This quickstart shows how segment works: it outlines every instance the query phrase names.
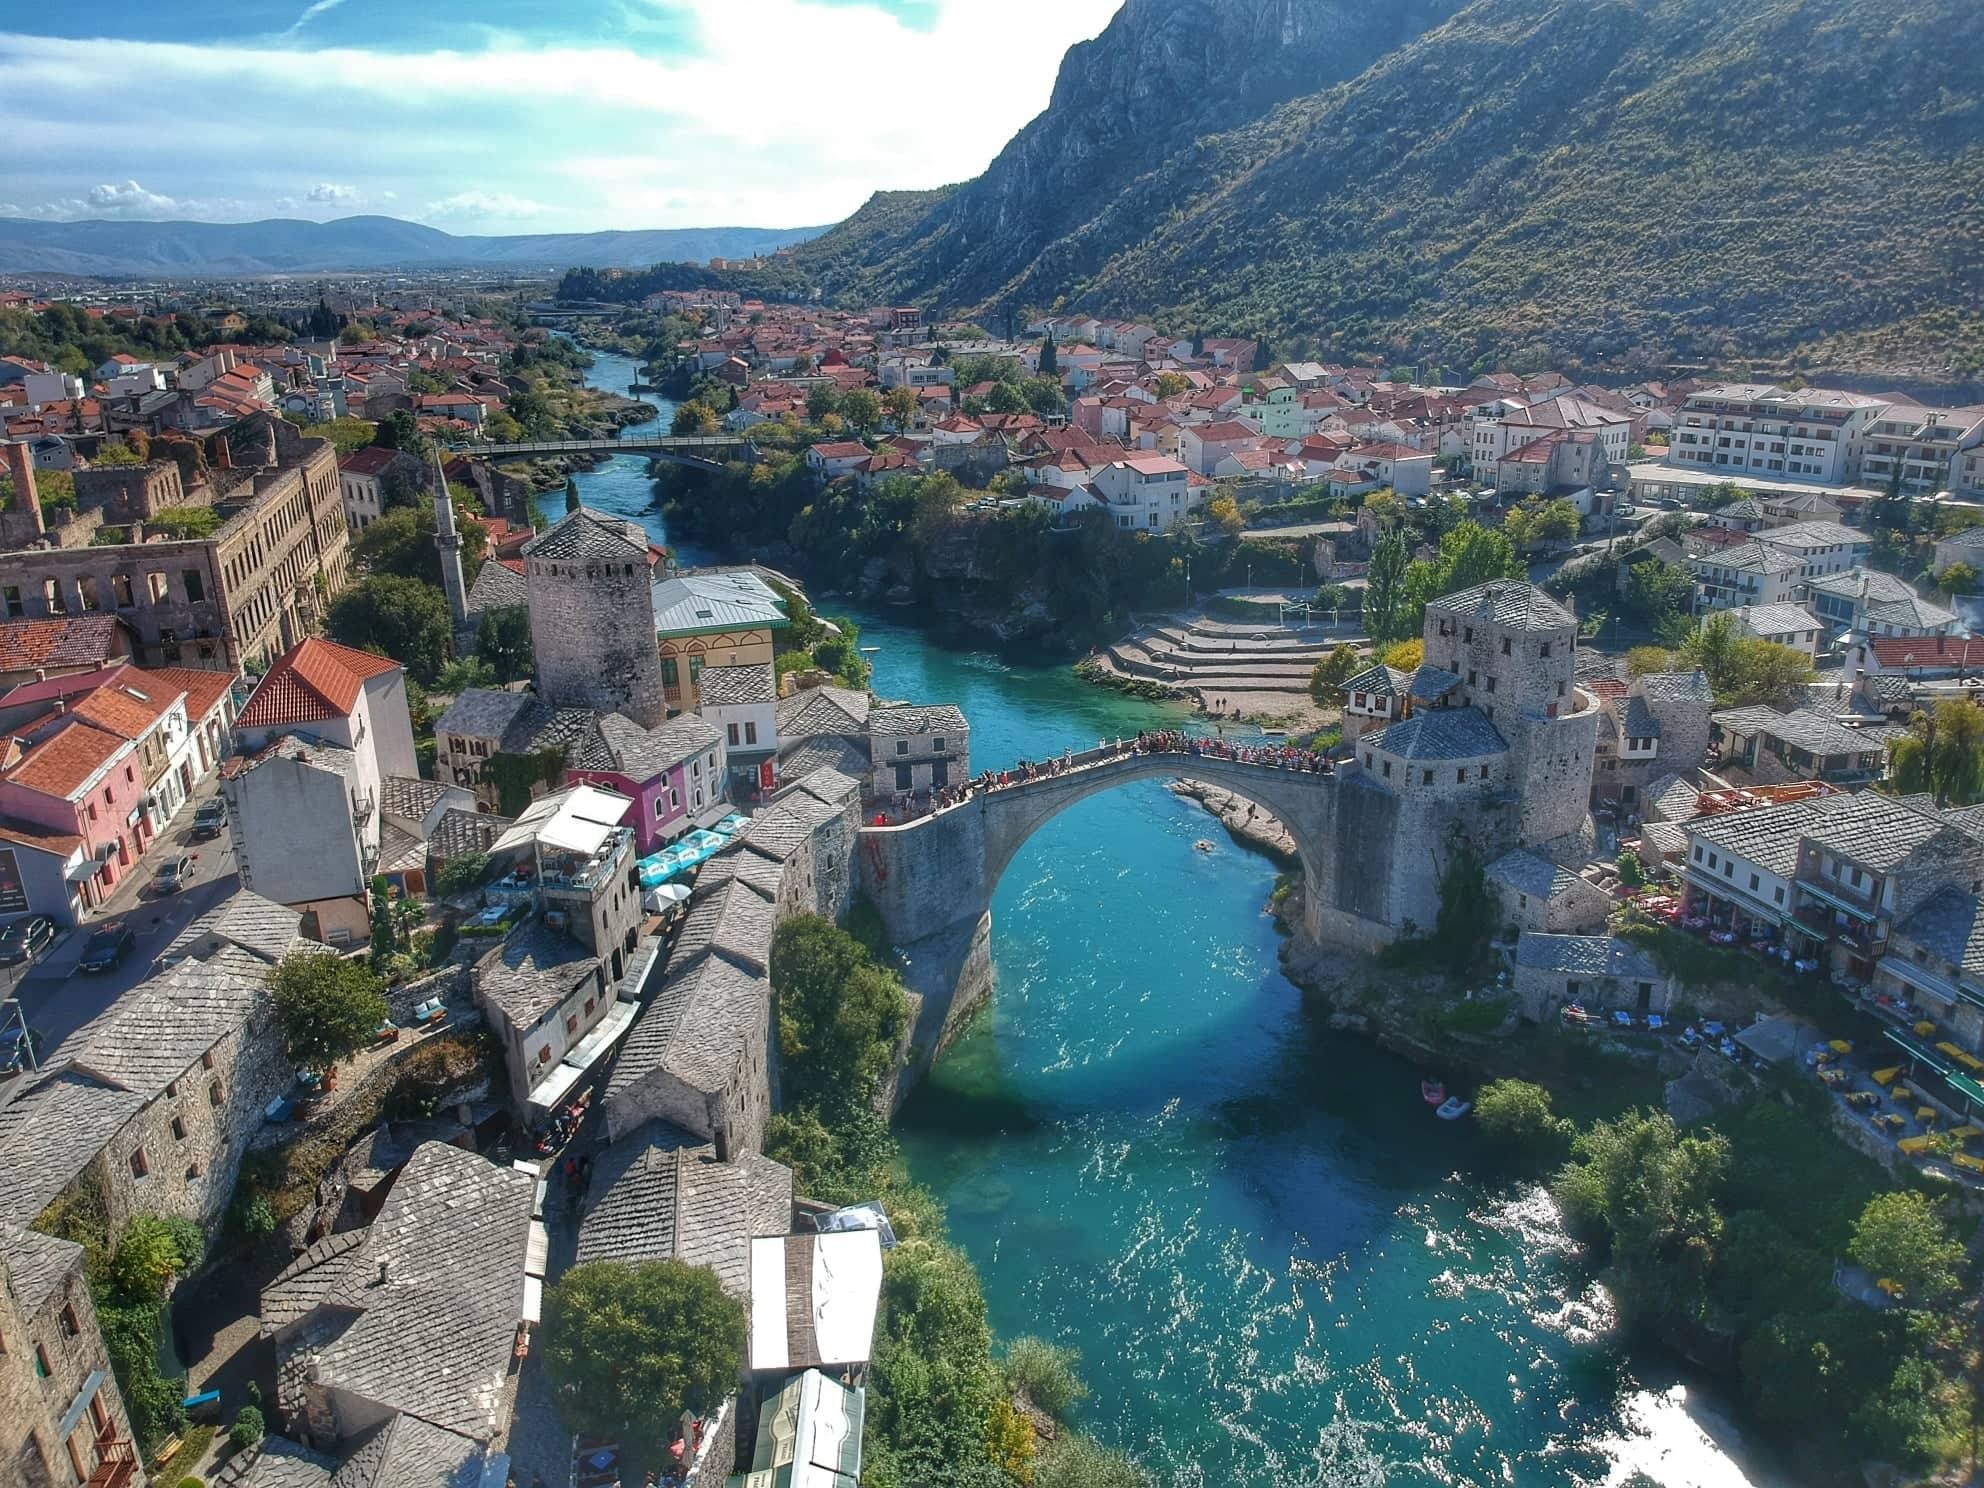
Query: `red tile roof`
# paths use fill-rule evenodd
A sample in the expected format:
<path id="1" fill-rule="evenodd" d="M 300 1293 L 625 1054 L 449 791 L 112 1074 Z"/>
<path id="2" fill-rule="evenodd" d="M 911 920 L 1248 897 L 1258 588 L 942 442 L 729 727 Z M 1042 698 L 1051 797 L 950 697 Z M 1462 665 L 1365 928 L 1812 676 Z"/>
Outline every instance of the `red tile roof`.
<path id="1" fill-rule="evenodd" d="M 341 471 L 368 476 L 376 476 L 386 469 L 401 452 L 397 450 L 371 446 L 354 451 L 339 461 Z"/>
<path id="2" fill-rule="evenodd" d="M 127 739 L 139 739 L 151 730 L 179 696 L 179 689 L 162 679 L 148 679 L 143 673 L 126 668 L 111 682 L 94 690 L 70 705 L 71 713 L 106 731 Z"/>
<path id="3" fill-rule="evenodd" d="M 6 776 L 7 781 L 50 797 L 72 800 L 96 772 L 129 746 L 129 741 L 76 719 L 30 749 Z"/>
<path id="4" fill-rule="evenodd" d="M 138 676 L 158 679 L 161 685 L 186 693 L 188 719 L 195 723 L 207 716 L 230 689 L 236 676 L 229 672 L 188 668 L 158 668 L 139 672 Z"/>
<path id="5" fill-rule="evenodd" d="M 41 668 L 97 666 L 120 653 L 122 621 L 110 614 L 90 614 L 58 618 L 21 619 L 0 623 L 0 671 L 30 671 Z"/>
<path id="6" fill-rule="evenodd" d="M 1881 670 L 1897 671 L 1958 668 L 1984 670 L 1984 638 L 1938 637 L 1880 638 L 1872 640 L 1871 648 Z"/>
<path id="7" fill-rule="evenodd" d="M 286 653 L 265 675 L 238 717 L 239 728 L 255 729 L 349 717 L 364 682 L 398 668 L 397 661 L 310 637 Z"/>

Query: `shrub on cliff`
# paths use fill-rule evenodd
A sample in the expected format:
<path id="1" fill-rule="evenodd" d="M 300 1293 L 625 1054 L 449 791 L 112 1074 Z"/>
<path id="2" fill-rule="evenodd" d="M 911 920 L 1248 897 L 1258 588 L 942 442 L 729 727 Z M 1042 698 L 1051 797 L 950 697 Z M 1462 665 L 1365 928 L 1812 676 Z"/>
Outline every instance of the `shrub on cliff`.
<path id="1" fill-rule="evenodd" d="M 1497 1080 L 1482 1088 L 1475 1098 L 1475 1118 L 1494 1141 L 1532 1157 L 1559 1156 L 1567 1147 L 1573 1132 L 1572 1124 L 1554 1114 L 1550 1093 L 1539 1085 L 1513 1078 Z"/>

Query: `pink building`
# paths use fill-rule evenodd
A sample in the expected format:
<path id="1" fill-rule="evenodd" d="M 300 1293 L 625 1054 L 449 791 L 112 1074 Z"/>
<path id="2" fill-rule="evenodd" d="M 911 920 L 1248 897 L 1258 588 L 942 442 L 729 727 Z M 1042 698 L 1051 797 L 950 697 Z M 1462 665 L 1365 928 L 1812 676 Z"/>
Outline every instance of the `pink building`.
<path id="1" fill-rule="evenodd" d="M 96 866 L 78 883 L 85 905 L 96 908 L 137 862 L 151 842 L 151 830 L 144 813 L 146 785 L 135 742 L 71 717 L 31 745 L 0 776 L 0 813 L 53 832 L 81 837 L 88 861 Z"/>
<path id="2" fill-rule="evenodd" d="M 697 714 L 684 714 L 648 731 L 617 713 L 600 716 L 585 739 L 572 750 L 572 765 L 564 772 L 566 785 L 591 785 L 633 799 L 623 824 L 634 828 L 637 856 L 649 856 L 694 829 L 718 821 L 730 812 L 724 739 L 714 726 Z"/>

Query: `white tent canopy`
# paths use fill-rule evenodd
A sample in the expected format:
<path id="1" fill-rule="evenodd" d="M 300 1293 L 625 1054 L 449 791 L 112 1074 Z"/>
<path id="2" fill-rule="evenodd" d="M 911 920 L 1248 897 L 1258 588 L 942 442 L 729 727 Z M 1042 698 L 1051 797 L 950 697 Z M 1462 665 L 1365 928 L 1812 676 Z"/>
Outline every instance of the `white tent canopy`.
<path id="1" fill-rule="evenodd" d="M 493 856 L 538 844 L 556 850 L 593 855 L 620 824 L 633 803 L 631 798 L 584 784 L 545 796 L 531 805 L 490 847 Z"/>

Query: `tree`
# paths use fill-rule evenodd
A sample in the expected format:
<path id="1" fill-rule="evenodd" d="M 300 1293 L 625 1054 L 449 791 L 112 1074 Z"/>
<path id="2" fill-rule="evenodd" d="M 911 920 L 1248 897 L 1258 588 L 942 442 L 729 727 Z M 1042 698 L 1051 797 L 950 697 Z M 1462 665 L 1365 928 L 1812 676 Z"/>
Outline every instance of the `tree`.
<path id="1" fill-rule="evenodd" d="M 1573 1139 L 1571 1160 L 1560 1170 L 1552 1190 L 1572 1230 L 1608 1248 L 1615 1295 L 1627 1314 L 1699 1317 L 1706 1301 L 1706 1286 L 1725 1223 L 1716 1201 L 1728 1174 L 1730 1151 L 1727 1139 L 1713 1130 L 1685 1137 L 1667 1113 L 1632 1110 L 1612 1121 L 1599 1121 Z"/>
<path id="2" fill-rule="evenodd" d="M 111 1282 L 121 1292 L 131 1296 L 161 1297 L 172 1280 L 198 1266 L 204 1252 L 204 1241 L 198 1226 L 188 1219 L 143 1215 L 132 1219 L 118 1239 L 111 1267 Z"/>
<path id="3" fill-rule="evenodd" d="M 533 669 L 534 659 L 528 608 L 524 606 L 508 606 L 485 610 L 479 618 L 475 643 L 475 655 L 488 664 L 499 682 L 506 683 L 528 677 Z"/>
<path id="4" fill-rule="evenodd" d="M 1533 1156 L 1559 1155 L 1571 1137 L 1572 1124 L 1554 1114 L 1550 1093 L 1542 1087 L 1523 1080 L 1508 1078 L 1491 1082 L 1476 1094 L 1474 1114 L 1478 1123 L 1495 1141 Z"/>
<path id="5" fill-rule="evenodd" d="M 1693 608 L 1695 596 L 1695 580 L 1686 568 L 1659 559 L 1649 559 L 1627 567 L 1623 596 L 1627 608 L 1646 625 L 1657 630 L 1675 617 L 1687 615 Z"/>
<path id="6" fill-rule="evenodd" d="M 1023 392 L 1013 383 L 1000 381 L 995 383 L 986 400 L 987 409 L 991 412 L 1001 414 L 1016 414 L 1028 411 L 1029 406 Z"/>
<path id="7" fill-rule="evenodd" d="M 1968 805 L 1984 796 L 1984 715 L 1968 700 L 1944 699 L 1928 712 L 1917 712 L 1909 721 L 1909 732 L 1889 745 L 1893 785 L 1901 793 L 1933 792 L 1941 805 Z"/>
<path id="8" fill-rule="evenodd" d="M 1207 518 L 1213 522 L 1228 536 L 1238 535 L 1244 528 L 1245 521 L 1233 496 L 1228 492 L 1221 492 L 1208 502 L 1205 509 Z"/>
<path id="9" fill-rule="evenodd" d="M 617 1439 L 652 1439 L 657 1427 L 669 1428 L 684 1409 L 701 1415 L 715 1408 L 736 1386 L 746 1325 L 742 1305 L 726 1293 L 713 1270 L 672 1259 L 631 1265 L 602 1260 L 571 1268 L 545 1296 L 543 1362 L 566 1425 L 578 1433 Z"/>
<path id="10" fill-rule="evenodd" d="M 345 416 L 322 423 L 306 426 L 302 431 L 306 437 L 329 438 L 340 457 L 373 444 L 376 431 L 375 424 L 362 418 Z"/>
<path id="11" fill-rule="evenodd" d="M 1937 588 L 1947 595 L 1954 596 L 1971 594 L 1978 588 L 1979 572 L 1970 564 L 1959 561 L 1949 564 L 1937 577 Z"/>
<path id="12" fill-rule="evenodd" d="M 441 560 L 436 546 L 437 526 L 432 500 L 387 511 L 352 539 L 352 553 L 363 573 L 421 580 L 438 590 L 442 584 Z M 478 519 L 456 503 L 457 529 L 461 538 L 464 579 L 472 583 L 487 553 L 487 531 Z"/>
<path id="13" fill-rule="evenodd" d="M 1466 842 L 1456 842 L 1438 885 L 1439 903 L 1434 937 L 1454 973 L 1463 975 L 1485 955 L 1496 928 L 1495 901 L 1487 889 L 1483 864 L 1479 853 Z"/>
<path id="14" fill-rule="evenodd" d="M 379 970 L 400 949 L 398 919 L 394 912 L 390 883 L 384 875 L 374 875 L 370 885 L 371 961 L 374 969 Z"/>
<path id="15" fill-rule="evenodd" d="M 1424 643 L 1422 638 L 1416 636 L 1409 639 L 1398 641 L 1382 649 L 1378 654 L 1379 661 L 1395 670 L 1405 672 L 1416 672 L 1424 663 Z"/>
<path id="16" fill-rule="evenodd" d="M 489 872 L 490 860 L 486 853 L 470 853 L 446 862 L 437 876 L 436 887 L 443 896 L 451 896 L 469 892 L 480 885 Z"/>
<path id="17" fill-rule="evenodd" d="M 1051 333 L 1045 337 L 1041 347 L 1037 365 L 1037 374 L 1043 377 L 1058 377 L 1058 354 L 1056 344 Z"/>
<path id="18" fill-rule="evenodd" d="M 919 402 L 916 392 L 907 386 L 898 386 L 890 389 L 883 397 L 882 404 L 888 418 L 898 432 L 903 432 L 913 424 L 919 409 Z"/>
<path id="19" fill-rule="evenodd" d="M 882 412 L 881 400 L 875 392 L 866 388 L 856 388 L 847 392 L 840 400 L 839 414 L 849 427 L 862 436 L 871 433 L 880 421 Z"/>
<path id="20" fill-rule="evenodd" d="M 145 463 L 143 457 L 122 440 L 111 440 L 103 443 L 89 462 L 91 468 L 134 467 Z"/>
<path id="21" fill-rule="evenodd" d="M 1934 1306 L 1957 1289 L 1965 1256 L 1963 1244 L 1953 1236 L 1939 1210 L 1921 1193 L 1908 1189 L 1877 1194 L 1868 1201 L 1854 1226 L 1848 1249 L 1849 1258 L 1877 1277 L 1899 1283 L 1909 1304 L 1918 1307 Z"/>
<path id="22" fill-rule="evenodd" d="M 691 400 L 678 405 L 671 426 L 671 434 L 676 437 L 689 437 L 713 435 L 719 432 L 719 422 L 715 411 L 701 401 Z"/>
<path id="23" fill-rule="evenodd" d="M 987 1456 L 1005 1477 L 1027 1488 L 1031 1488 L 1034 1477 L 1033 1462 L 1036 1448 L 1035 1429 L 1030 1418 L 1016 1410 L 1008 1400 L 994 1400 L 987 1417 L 985 1437 Z"/>
<path id="24" fill-rule="evenodd" d="M 1395 531 L 1388 533 L 1377 542 L 1368 571 L 1363 610 L 1366 629 L 1375 643 L 1382 645 L 1402 638 L 1411 628 L 1406 621 L 1407 597 L 1405 585 L 1409 556 L 1404 533 Z"/>
<path id="25" fill-rule="evenodd" d="M 815 383 L 808 391 L 805 404 L 808 419 L 816 423 L 840 411 L 841 397 L 838 387 L 830 380 Z"/>
<path id="26" fill-rule="evenodd" d="M 784 1098 L 793 1105 L 818 1104 L 828 1109 L 869 1100 L 892 1066 L 910 1013 L 907 995 L 895 973 L 876 965 L 865 948 L 848 933 L 818 916 L 799 916 L 782 923 L 772 939 L 770 971 L 776 1010 Z"/>
<path id="27" fill-rule="evenodd" d="M 1641 646 L 1629 649 L 1626 655 L 1627 668 L 1634 677 L 1667 672 L 1673 669 L 1674 659 L 1672 653 L 1660 646 Z"/>
<path id="28" fill-rule="evenodd" d="M 1790 702 L 1815 675 L 1808 658 L 1802 653 L 1770 641 L 1736 633 L 1732 616 L 1724 610 L 1708 616 L 1681 646 L 1679 656 L 1684 665 L 1704 671 L 1717 705 L 1725 708 L 1757 704 L 1782 705 Z"/>
<path id="29" fill-rule="evenodd" d="M 1011 1340 L 1001 1364 L 1008 1391 L 1023 1392 L 1034 1406 L 1057 1420 L 1064 1419 L 1073 1406 L 1089 1393 L 1074 1369 L 1080 1357 L 1075 1351 L 1057 1346 L 1039 1337 L 1024 1335 Z"/>
<path id="30" fill-rule="evenodd" d="M 1085 1434 L 1064 1431 L 1036 1463 L 1033 1488 L 1149 1488 L 1150 1478 L 1127 1457 L 1104 1447 Z"/>
<path id="31" fill-rule="evenodd" d="M 377 425 L 373 440 L 376 447 L 400 450 L 424 462 L 428 457 L 430 446 L 426 436 L 419 431 L 417 420 L 409 410 L 401 409 L 393 412 Z"/>
<path id="32" fill-rule="evenodd" d="M 1156 391 L 1160 400 L 1167 400 L 1181 396 L 1188 391 L 1191 386 L 1190 380 L 1182 373 L 1174 371 L 1166 371 L 1158 374 L 1156 385 Z"/>
<path id="33" fill-rule="evenodd" d="M 448 659 L 453 627 L 446 601 L 438 589 L 417 579 L 375 574 L 367 576 L 332 605 L 326 627 L 332 639 L 354 648 L 371 650 L 399 661 L 414 680 L 430 684 Z"/>
<path id="34" fill-rule="evenodd" d="M 1345 699 L 1344 683 L 1357 673 L 1363 664 L 1359 653 L 1348 644 L 1341 644 L 1318 661 L 1312 671 L 1309 686 L 1310 694 L 1319 706 L 1330 708 L 1342 707 Z"/>
<path id="35" fill-rule="evenodd" d="M 271 970 L 269 977 L 272 1002 L 283 1034 L 286 1057 L 300 1066 L 321 1072 L 369 1044 L 389 1012 L 377 976 L 365 966 L 320 949 L 293 952 Z"/>

